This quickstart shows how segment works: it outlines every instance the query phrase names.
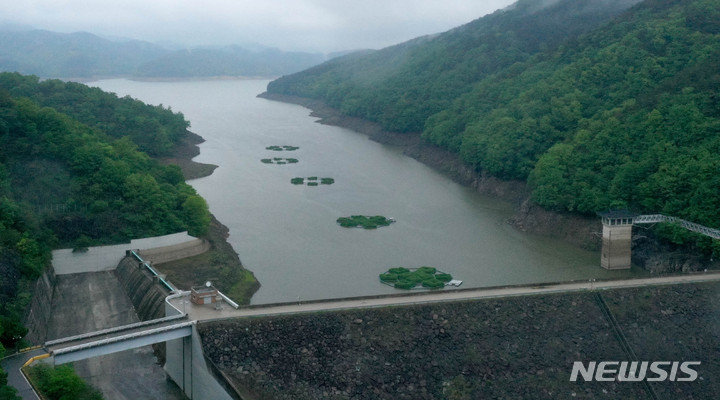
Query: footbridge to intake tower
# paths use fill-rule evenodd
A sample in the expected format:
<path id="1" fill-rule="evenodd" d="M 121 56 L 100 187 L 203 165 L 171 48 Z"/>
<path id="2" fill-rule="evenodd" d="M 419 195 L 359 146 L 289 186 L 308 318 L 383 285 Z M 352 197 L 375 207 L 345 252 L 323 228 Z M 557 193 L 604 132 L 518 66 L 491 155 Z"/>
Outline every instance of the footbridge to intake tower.
<path id="1" fill-rule="evenodd" d="M 629 269 L 631 264 L 632 230 L 633 225 L 640 224 L 670 223 L 691 231 L 716 239 L 720 239 L 720 229 L 711 228 L 675 217 L 660 214 L 640 215 L 624 210 L 619 211 L 611 211 L 597 214 L 602 218 L 603 229 L 601 257 L 601 266 L 609 270 L 622 269 Z"/>

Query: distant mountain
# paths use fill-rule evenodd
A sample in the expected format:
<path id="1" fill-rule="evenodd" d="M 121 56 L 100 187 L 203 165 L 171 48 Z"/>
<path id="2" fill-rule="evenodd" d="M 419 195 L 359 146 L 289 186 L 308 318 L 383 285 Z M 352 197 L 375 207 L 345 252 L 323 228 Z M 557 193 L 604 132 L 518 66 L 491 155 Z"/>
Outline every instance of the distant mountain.
<path id="1" fill-rule="evenodd" d="M 84 78 L 98 76 L 132 75 L 137 66 L 168 53 L 164 48 L 145 42 L 128 40 L 121 42 L 112 41 L 84 32 L 66 34 L 41 30 L 0 32 L 0 70 L 8 72 L 19 72 L 25 74 L 32 74 L 47 78 L 59 77 L 68 78 Z"/>
<path id="2" fill-rule="evenodd" d="M 238 46 L 229 46 L 220 48 L 199 48 L 175 51 L 161 56 L 138 66 L 135 75 L 141 77 L 189 77 L 212 76 L 277 76 L 295 72 L 314 66 L 326 60 L 325 55 L 296 52 L 285 52 L 274 49 L 248 50 Z"/>
<path id="3" fill-rule="evenodd" d="M 237 46 L 217 48 L 201 48 L 178 50 L 146 42 L 134 40 L 110 40 L 85 32 L 66 34 L 40 30 L 0 29 L 0 71 L 37 75 L 44 78 L 83 78 L 125 76 L 149 78 L 177 78 L 223 76 L 277 76 L 296 72 L 327 60 L 325 55 L 295 52 L 287 52 L 255 46 L 250 50 Z"/>

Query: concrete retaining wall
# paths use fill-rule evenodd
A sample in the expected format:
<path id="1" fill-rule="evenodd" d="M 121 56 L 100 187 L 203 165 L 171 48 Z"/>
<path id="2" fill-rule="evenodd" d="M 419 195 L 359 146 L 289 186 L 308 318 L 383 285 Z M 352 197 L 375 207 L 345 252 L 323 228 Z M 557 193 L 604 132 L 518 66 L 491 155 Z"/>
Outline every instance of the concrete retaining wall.
<path id="1" fill-rule="evenodd" d="M 194 325 L 192 336 L 166 342 L 166 360 L 164 368 L 169 377 L 182 389 L 188 398 L 195 399 L 239 400 L 223 375 L 205 356 L 197 329 Z M 165 310 L 166 316 L 174 316 L 180 312 L 165 301 Z"/>
<path id="2" fill-rule="evenodd" d="M 44 343 L 47 339 L 48 328 L 52 313 L 52 302 L 56 284 L 56 280 L 55 273 L 52 267 L 49 267 L 37 280 L 34 287 L 31 302 L 24 320 L 24 324 L 28 329 L 28 334 L 24 337 L 27 342 L 34 345 Z"/>
<path id="3" fill-rule="evenodd" d="M 173 245 L 142 250 L 141 249 L 138 253 L 144 260 L 153 264 L 159 264 L 173 261 L 193 256 L 204 253 L 210 249 L 210 244 L 206 240 L 200 239 L 195 239 L 193 240 Z"/>
<path id="4" fill-rule="evenodd" d="M 53 250 L 52 255 L 53 259 L 52 264 L 57 275 L 114 270 L 125 255 L 126 250 L 130 249 L 151 252 L 155 249 L 166 249 L 158 250 L 158 254 L 170 260 L 170 250 L 181 250 L 186 254 L 195 255 L 207 250 L 209 246 L 205 247 L 199 244 L 198 239 L 183 232 L 174 234 L 133 240 L 127 244 L 92 247 L 83 252 L 75 252 L 71 249 Z"/>

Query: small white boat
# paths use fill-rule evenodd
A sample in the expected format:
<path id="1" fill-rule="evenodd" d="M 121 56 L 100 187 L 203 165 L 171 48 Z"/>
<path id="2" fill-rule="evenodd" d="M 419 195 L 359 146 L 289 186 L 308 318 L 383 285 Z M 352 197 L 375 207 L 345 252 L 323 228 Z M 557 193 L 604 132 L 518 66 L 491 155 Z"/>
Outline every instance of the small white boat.
<path id="1" fill-rule="evenodd" d="M 464 282 L 461 280 L 457 280 L 453 279 L 446 283 L 447 286 L 454 286 L 458 287 Z"/>

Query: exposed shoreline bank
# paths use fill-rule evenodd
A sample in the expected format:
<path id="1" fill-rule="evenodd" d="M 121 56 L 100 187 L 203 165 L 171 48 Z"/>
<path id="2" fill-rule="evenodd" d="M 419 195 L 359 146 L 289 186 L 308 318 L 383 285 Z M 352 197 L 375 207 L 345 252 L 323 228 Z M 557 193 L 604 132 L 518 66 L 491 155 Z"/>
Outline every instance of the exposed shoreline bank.
<path id="1" fill-rule="evenodd" d="M 602 244 L 602 222 L 597 218 L 550 211 L 534 204 L 530 198 L 531 191 L 524 181 L 505 181 L 474 170 L 465 165 L 457 154 L 425 142 L 418 133 L 402 134 L 383 130 L 379 124 L 359 118 L 345 116 L 320 100 L 263 92 L 256 97 L 299 105 L 311 110 L 310 116 L 319 118 L 318 123 L 346 128 L 367 135 L 371 140 L 400 148 L 404 154 L 417 160 L 439 171 L 458 183 L 472 188 L 480 193 L 502 199 L 511 203 L 515 211 L 513 216 L 507 222 L 521 231 L 559 239 L 584 249 L 599 252 Z M 705 269 L 720 269 L 720 262 L 699 254 L 689 252 L 684 248 L 660 242 L 650 230 L 633 236 L 633 264 L 655 273 L 687 271 L 697 271 Z"/>
<path id="2" fill-rule="evenodd" d="M 367 135 L 371 140 L 400 148 L 404 154 L 417 160 L 439 171 L 458 183 L 472 188 L 480 193 L 502 199 L 511 203 L 515 209 L 515 215 L 506 222 L 523 231 L 557 238 L 591 251 L 600 250 L 602 228 L 600 220 L 596 218 L 585 218 L 575 215 L 549 212 L 533 204 L 530 200 L 530 190 L 524 181 L 504 181 L 484 173 L 478 173 L 463 163 L 457 154 L 425 142 L 417 133 L 400 134 L 383 130 L 377 123 L 358 118 L 341 115 L 339 111 L 328 106 L 321 101 L 310 99 L 264 92 L 257 97 L 300 105 L 311 110 L 311 115 L 320 119 L 318 123 L 342 127 Z"/>
<path id="3" fill-rule="evenodd" d="M 206 238 L 211 246 L 209 251 L 200 255 L 167 263 L 157 265 L 158 269 L 174 284 L 185 290 L 210 280 L 222 291 L 239 304 L 249 304 L 252 296 L 261 286 L 252 272 L 244 268 L 238 254 L 227 240 L 230 230 L 211 214 L 212 220 Z M 191 160 L 201 152 L 198 145 L 206 141 L 200 136 L 188 130 L 182 141 L 176 148 L 172 156 L 158 159 L 161 163 L 178 165 L 181 169 L 186 181 L 210 176 L 218 166 L 211 164 L 199 163 Z"/>
<path id="4" fill-rule="evenodd" d="M 201 153 L 198 145 L 206 141 L 202 137 L 190 131 L 186 131 L 186 134 L 178 145 L 177 144 L 174 151 L 171 156 L 158 158 L 159 162 L 165 165 L 172 164 L 178 165 L 181 168 L 185 181 L 210 176 L 218 166 L 217 165 L 200 163 L 192 160 Z"/>

